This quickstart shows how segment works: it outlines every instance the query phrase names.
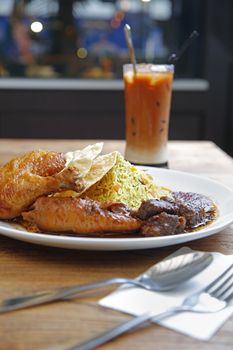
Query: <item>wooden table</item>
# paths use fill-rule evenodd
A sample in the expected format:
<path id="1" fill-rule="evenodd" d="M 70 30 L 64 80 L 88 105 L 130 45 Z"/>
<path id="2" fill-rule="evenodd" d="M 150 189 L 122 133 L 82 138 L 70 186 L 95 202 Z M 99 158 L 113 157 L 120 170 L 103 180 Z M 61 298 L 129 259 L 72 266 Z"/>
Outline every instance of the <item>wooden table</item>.
<path id="1" fill-rule="evenodd" d="M 136 251 L 108 252 L 76 251 L 38 246 L 10 239 L 0 236 L 0 297 L 14 296 L 31 291 L 88 282 L 104 278 L 120 275 L 124 277 L 134 277 L 141 273 L 153 263 L 160 260 L 180 247 L 179 246 L 156 249 Z M 84 340 L 112 327 L 129 317 L 116 311 L 102 309 L 96 304 L 97 300 L 107 294 L 112 289 L 108 288 L 97 293 L 85 295 L 85 297 L 24 310 L 12 313 L 0 315 L 0 349 L 21 349 L 62 349 L 62 345 L 71 345 Z M 201 342 L 166 329 L 156 325 L 151 325 L 132 334 L 126 335 L 102 347 L 101 349 L 118 349 L 122 350 L 153 349 L 185 350 L 200 349 L 233 349 L 233 318 L 231 318 L 209 342 Z M 213 178 L 233 188 L 233 160 L 211 142 L 184 142 L 170 142 L 169 149 L 170 168 L 199 174 Z M 47 149 L 63 151 L 78 149 L 94 141 L 87 140 L 83 141 L 49 140 L 0 140 L 0 159 L 1 165 L 14 156 L 32 149 Z M 233 226 L 216 235 L 185 244 L 191 248 L 207 251 L 217 251 L 227 254 L 233 254 Z M 124 141 L 105 141 L 105 152 L 115 150 L 124 151 Z"/>

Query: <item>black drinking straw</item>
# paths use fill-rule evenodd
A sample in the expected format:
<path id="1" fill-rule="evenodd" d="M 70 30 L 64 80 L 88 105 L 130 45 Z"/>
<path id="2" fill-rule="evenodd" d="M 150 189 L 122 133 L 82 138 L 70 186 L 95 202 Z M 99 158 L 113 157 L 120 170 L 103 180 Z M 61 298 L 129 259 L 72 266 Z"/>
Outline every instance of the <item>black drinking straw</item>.
<path id="1" fill-rule="evenodd" d="M 177 54 L 174 53 L 170 55 L 168 59 L 168 63 L 173 63 L 179 60 L 180 58 L 186 50 L 192 43 L 194 39 L 196 39 L 199 35 L 198 31 L 194 30 L 186 40 L 183 44 L 179 50 Z"/>

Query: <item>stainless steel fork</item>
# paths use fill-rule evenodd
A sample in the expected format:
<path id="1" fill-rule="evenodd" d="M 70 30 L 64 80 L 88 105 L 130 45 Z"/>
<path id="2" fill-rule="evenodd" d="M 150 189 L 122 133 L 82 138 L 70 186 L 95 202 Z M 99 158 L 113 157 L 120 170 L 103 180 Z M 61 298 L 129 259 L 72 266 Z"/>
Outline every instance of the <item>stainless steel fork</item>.
<path id="1" fill-rule="evenodd" d="M 98 336 L 73 347 L 64 348 L 64 350 L 88 350 L 93 349 L 125 333 L 128 331 L 137 327 L 148 321 L 154 322 L 158 322 L 168 317 L 176 314 L 182 312 L 207 313 L 214 313 L 222 310 L 228 306 L 233 298 L 233 274 L 232 270 L 233 264 L 228 268 L 218 277 L 212 282 L 204 288 L 192 294 L 185 298 L 182 304 L 176 307 L 169 308 L 167 311 L 156 315 L 148 313 L 138 316 L 117 326 L 106 332 L 105 332 Z"/>

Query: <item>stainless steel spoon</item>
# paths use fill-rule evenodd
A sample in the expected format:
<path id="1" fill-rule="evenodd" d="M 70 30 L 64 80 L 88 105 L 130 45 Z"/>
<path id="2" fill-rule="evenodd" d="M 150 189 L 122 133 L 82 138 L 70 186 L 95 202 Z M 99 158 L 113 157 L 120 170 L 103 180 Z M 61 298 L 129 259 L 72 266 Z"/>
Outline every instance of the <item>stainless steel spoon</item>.
<path id="1" fill-rule="evenodd" d="M 51 302 L 69 297 L 74 296 L 82 292 L 115 284 L 131 284 L 148 290 L 157 291 L 163 291 L 172 289 L 181 283 L 192 277 L 201 271 L 211 263 L 213 259 L 212 255 L 210 253 L 196 252 L 184 254 L 168 259 L 166 259 L 161 262 L 154 265 L 138 277 L 134 279 L 120 278 L 114 278 L 103 280 L 88 284 L 72 286 L 53 290 L 44 291 L 30 295 L 7 299 L 0 301 L 0 313 L 8 312 Z"/>

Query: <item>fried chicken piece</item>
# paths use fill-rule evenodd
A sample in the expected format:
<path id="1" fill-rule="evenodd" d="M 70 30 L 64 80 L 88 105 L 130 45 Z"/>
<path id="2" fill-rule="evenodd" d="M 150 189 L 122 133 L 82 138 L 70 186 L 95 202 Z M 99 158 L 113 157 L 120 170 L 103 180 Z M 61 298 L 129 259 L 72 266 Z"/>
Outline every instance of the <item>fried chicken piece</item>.
<path id="1" fill-rule="evenodd" d="M 65 169 L 65 159 L 62 153 L 44 151 L 38 150 L 40 151 L 33 151 L 10 161 L 4 166 L 0 168 L 0 219 L 10 219 L 20 215 L 22 211 L 26 210 L 39 196 L 51 193 L 57 191 L 62 188 L 74 188 L 74 182 L 77 176 L 71 169 Z"/>
<path id="2" fill-rule="evenodd" d="M 33 210 L 22 213 L 23 219 L 32 225 L 35 224 L 41 231 L 54 232 L 68 232 L 80 234 L 100 233 L 109 232 L 133 232 L 138 230 L 142 224 L 140 220 L 130 216 L 130 213 L 116 213 L 109 210 L 99 203 L 90 199 L 84 199 L 76 197 L 46 197 L 44 196 L 37 199 L 33 206 Z"/>

